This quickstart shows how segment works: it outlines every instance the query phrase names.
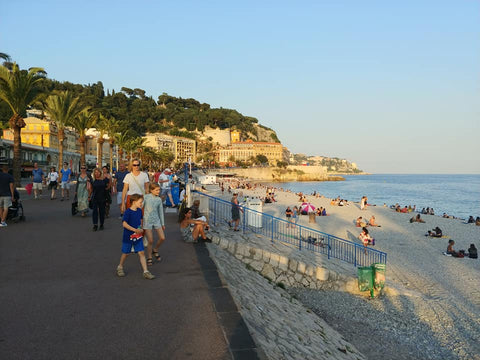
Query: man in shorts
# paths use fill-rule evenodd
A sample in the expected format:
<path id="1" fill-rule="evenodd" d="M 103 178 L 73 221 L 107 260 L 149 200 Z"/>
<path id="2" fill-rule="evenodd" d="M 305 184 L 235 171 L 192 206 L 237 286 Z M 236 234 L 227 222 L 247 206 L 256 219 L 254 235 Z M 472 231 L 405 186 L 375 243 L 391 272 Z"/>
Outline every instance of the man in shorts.
<path id="1" fill-rule="evenodd" d="M 8 169 L 6 165 L 3 166 L 3 171 L 0 170 L 0 227 L 7 227 L 6 218 L 8 213 L 8 209 L 14 200 L 14 180 L 12 176 L 8 173 Z"/>
<path id="2" fill-rule="evenodd" d="M 43 183 L 45 179 L 45 177 L 42 169 L 38 167 L 38 163 L 36 161 L 34 164 L 34 168 L 32 171 L 32 178 L 34 197 L 36 199 L 41 198 L 43 187 Z"/>
<path id="3" fill-rule="evenodd" d="M 175 206 L 172 195 L 171 188 L 171 177 L 172 173 L 170 169 L 166 168 L 160 176 L 158 182 L 161 187 L 161 196 L 164 201 L 168 195 L 171 205 L 171 207 L 175 207 Z"/>
<path id="4" fill-rule="evenodd" d="M 114 186 L 113 188 L 116 192 L 117 204 L 119 205 L 121 214 L 120 219 L 124 218 L 123 217 L 122 204 L 122 194 L 124 186 L 123 182 L 125 178 L 125 176 L 129 173 L 125 166 L 126 165 L 122 162 L 120 163 L 119 164 L 119 168 L 115 174 L 114 180 Z"/>
<path id="5" fill-rule="evenodd" d="M 64 161 L 63 167 L 61 170 L 61 196 L 62 196 L 60 201 L 64 201 L 64 196 L 66 191 L 67 200 L 69 200 L 70 179 L 72 172 L 70 168 L 68 168 L 68 163 Z"/>

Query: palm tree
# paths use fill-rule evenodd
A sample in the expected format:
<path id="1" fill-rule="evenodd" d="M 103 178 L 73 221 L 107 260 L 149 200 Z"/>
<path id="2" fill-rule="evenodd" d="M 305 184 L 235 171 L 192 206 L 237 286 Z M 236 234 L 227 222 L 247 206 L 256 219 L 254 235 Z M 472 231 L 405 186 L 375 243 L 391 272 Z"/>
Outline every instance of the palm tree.
<path id="1" fill-rule="evenodd" d="M 86 164 L 85 158 L 86 150 L 86 131 L 90 128 L 96 127 L 96 118 L 94 113 L 85 108 L 71 123 L 71 126 L 77 131 L 79 135 L 80 151 L 81 157 L 80 164 Z"/>
<path id="2" fill-rule="evenodd" d="M 103 122 L 103 126 L 105 131 L 108 136 L 109 148 L 109 157 L 110 169 L 113 169 L 113 148 L 115 141 L 115 137 L 118 131 L 119 123 L 114 117 L 107 117 L 109 118 L 104 118 Z"/>
<path id="3" fill-rule="evenodd" d="M 101 114 L 100 114 L 97 119 L 96 128 L 98 132 L 97 141 L 98 146 L 97 159 L 98 166 L 101 167 L 103 166 L 103 145 L 105 141 L 104 136 L 107 134 L 108 130 L 109 122 L 108 118 L 107 118 Z"/>
<path id="4" fill-rule="evenodd" d="M 116 134 L 115 135 L 115 142 L 117 143 L 118 149 L 118 156 L 120 161 L 124 160 L 123 159 L 123 155 L 126 150 L 131 139 L 133 139 L 135 136 L 132 131 L 128 130 L 126 131 L 120 132 Z"/>
<path id="5" fill-rule="evenodd" d="M 8 54 L 0 52 L 0 59 L 4 60 L 6 62 L 10 62 L 11 60 L 10 56 Z"/>
<path id="6" fill-rule="evenodd" d="M 68 91 L 62 91 L 57 94 L 50 95 L 45 101 L 43 105 L 45 111 L 50 115 L 51 121 L 55 123 L 58 130 L 59 152 L 59 163 L 58 168 L 61 169 L 63 162 L 63 144 L 65 137 L 65 127 L 70 126 L 74 120 L 86 108 L 79 102 L 79 97 L 74 97 L 72 93 Z"/>
<path id="7" fill-rule="evenodd" d="M 41 83 L 45 77 L 46 73 L 43 68 L 31 68 L 28 70 L 20 70 L 19 66 L 15 63 L 10 63 L 8 68 L 4 66 L 0 66 L 0 99 L 6 102 L 12 111 L 13 115 L 9 120 L 9 124 L 14 134 L 13 177 L 14 175 L 15 186 L 20 186 L 21 174 L 21 129 L 26 126 L 24 119 L 26 113 L 27 107 L 34 103 L 42 94 Z"/>

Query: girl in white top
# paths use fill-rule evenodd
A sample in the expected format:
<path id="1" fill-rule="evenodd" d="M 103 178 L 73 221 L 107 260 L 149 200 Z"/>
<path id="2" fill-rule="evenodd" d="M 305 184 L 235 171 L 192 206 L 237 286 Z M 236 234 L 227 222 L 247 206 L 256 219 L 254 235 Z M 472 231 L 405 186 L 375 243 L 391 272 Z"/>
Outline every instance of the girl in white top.
<path id="1" fill-rule="evenodd" d="M 49 172 L 47 178 L 48 183 L 48 187 L 51 191 L 51 200 L 54 200 L 55 198 L 55 192 L 57 187 L 57 183 L 59 176 L 57 172 L 55 171 L 55 167 L 52 167 Z"/>

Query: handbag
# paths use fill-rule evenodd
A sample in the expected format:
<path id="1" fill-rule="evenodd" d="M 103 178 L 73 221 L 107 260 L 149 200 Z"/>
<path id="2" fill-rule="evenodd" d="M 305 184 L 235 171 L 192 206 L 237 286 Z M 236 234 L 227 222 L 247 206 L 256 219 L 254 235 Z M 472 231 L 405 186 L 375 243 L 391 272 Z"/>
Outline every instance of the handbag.
<path id="1" fill-rule="evenodd" d="M 78 212 L 78 201 L 74 201 L 73 203 L 72 201 L 71 208 L 71 212 L 72 216 L 76 215 Z"/>

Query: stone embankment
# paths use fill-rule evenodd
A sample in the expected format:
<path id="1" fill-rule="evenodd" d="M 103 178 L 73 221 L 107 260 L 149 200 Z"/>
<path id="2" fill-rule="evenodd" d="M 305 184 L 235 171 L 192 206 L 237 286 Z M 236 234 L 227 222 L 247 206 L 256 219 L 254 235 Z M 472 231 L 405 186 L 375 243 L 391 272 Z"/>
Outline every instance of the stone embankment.
<path id="1" fill-rule="evenodd" d="M 259 269 L 263 260 L 264 267 L 274 267 L 270 262 L 280 267 L 280 259 L 270 256 L 266 252 L 242 246 L 236 247 L 233 242 L 226 242 L 216 237 L 217 244 L 208 244 L 209 251 L 226 282 L 255 341 L 262 349 L 268 358 L 273 360 L 282 359 L 313 359 L 318 360 L 343 359 L 360 360 L 365 358 L 355 347 L 334 330 L 323 320 L 303 305 L 280 286 L 268 280 L 243 262 L 239 258 L 243 259 Z M 322 272 L 322 277 L 330 276 L 330 272 Z M 282 259 L 282 268 L 285 269 L 285 263 Z"/>
<path id="2" fill-rule="evenodd" d="M 340 176 L 332 176 L 328 175 L 323 166 L 288 166 L 287 168 L 265 167 L 254 167 L 243 169 L 244 168 L 224 169 L 213 169 L 208 172 L 211 173 L 233 173 L 238 177 L 246 178 L 252 180 L 275 182 L 302 181 L 341 181 L 345 179 Z"/>
<path id="3" fill-rule="evenodd" d="M 355 278 L 341 274 L 322 266 L 318 266 L 311 264 L 270 251 L 230 238 L 214 235 L 212 241 L 216 244 L 252 269 L 258 272 L 266 278 L 280 286 L 297 287 L 303 287 L 311 289 L 315 289 L 345 291 L 355 293 L 357 292 L 357 281 Z"/>

